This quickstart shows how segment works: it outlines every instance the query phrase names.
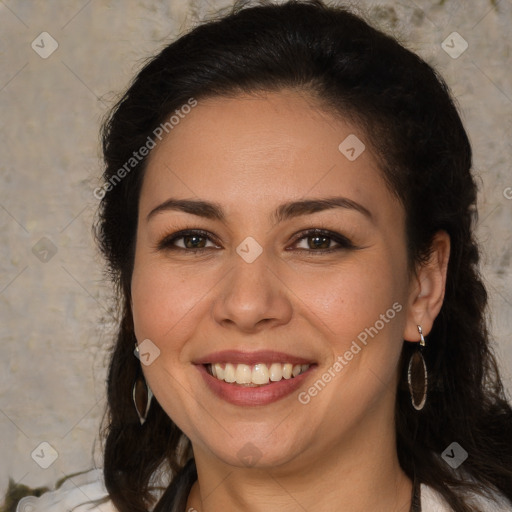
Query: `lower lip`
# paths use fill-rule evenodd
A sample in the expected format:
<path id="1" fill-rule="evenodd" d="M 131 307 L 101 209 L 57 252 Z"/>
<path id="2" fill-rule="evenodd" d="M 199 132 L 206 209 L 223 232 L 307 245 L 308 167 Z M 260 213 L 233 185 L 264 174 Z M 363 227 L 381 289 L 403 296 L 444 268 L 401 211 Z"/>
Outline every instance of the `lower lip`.
<path id="1" fill-rule="evenodd" d="M 200 364 L 196 365 L 209 389 L 220 398 L 232 404 L 240 406 L 253 406 L 266 405 L 277 401 L 291 394 L 298 389 L 313 369 L 315 365 L 313 365 L 305 372 L 295 377 L 288 379 L 283 379 L 277 382 L 272 382 L 267 385 L 256 387 L 251 387 L 228 383 L 218 379 L 209 374 L 204 365 Z"/>

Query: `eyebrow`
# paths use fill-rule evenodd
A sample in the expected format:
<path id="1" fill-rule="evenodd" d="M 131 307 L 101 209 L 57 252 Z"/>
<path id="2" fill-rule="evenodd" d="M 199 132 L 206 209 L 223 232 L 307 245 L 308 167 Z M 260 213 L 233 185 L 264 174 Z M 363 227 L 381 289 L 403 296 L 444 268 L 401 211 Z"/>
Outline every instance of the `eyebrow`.
<path id="1" fill-rule="evenodd" d="M 357 211 L 362 214 L 370 220 L 374 220 L 370 211 L 362 205 L 350 199 L 343 197 L 329 197 L 317 199 L 313 198 L 289 202 L 279 205 L 271 215 L 271 220 L 276 224 L 292 218 L 335 208 L 340 208 Z M 170 198 L 153 209 L 147 216 L 147 222 L 157 214 L 166 211 L 179 211 L 205 218 L 224 222 L 226 217 L 221 206 L 217 203 L 200 200 Z"/>

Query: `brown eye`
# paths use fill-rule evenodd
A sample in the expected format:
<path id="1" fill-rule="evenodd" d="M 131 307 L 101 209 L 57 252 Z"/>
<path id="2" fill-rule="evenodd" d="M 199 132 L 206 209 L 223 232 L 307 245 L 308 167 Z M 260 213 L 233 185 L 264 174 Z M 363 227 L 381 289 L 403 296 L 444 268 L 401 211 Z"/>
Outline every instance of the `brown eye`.
<path id="1" fill-rule="evenodd" d="M 186 230 L 175 233 L 164 238 L 158 245 L 158 250 L 171 250 L 196 251 L 207 250 L 213 248 L 219 248 L 211 239 L 210 235 L 206 232 L 199 230 Z"/>
<path id="2" fill-rule="evenodd" d="M 300 250 L 304 250 L 312 252 L 324 253 L 347 249 L 356 249 L 355 245 L 347 238 L 341 234 L 325 230 L 313 229 L 299 234 L 294 245 Z"/>
<path id="3" fill-rule="evenodd" d="M 195 235 L 187 235 L 189 236 L 184 236 L 180 238 L 184 241 L 184 247 L 188 249 L 191 249 L 204 248 L 206 244 L 206 238 L 201 236 Z"/>
<path id="4" fill-rule="evenodd" d="M 328 237 L 322 236 L 315 236 L 311 237 L 307 237 L 309 249 L 328 249 L 330 248 L 330 244 L 332 240 Z"/>

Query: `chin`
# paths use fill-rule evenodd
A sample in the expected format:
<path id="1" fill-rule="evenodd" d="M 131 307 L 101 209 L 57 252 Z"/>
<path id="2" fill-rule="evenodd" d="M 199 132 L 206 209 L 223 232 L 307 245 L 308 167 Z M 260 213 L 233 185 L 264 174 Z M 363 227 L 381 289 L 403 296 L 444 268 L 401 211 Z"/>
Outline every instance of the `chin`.
<path id="1" fill-rule="evenodd" d="M 261 435 L 252 435 L 234 438 L 227 436 L 220 446 L 209 446 L 210 452 L 217 458 L 227 465 L 240 468 L 269 469 L 284 465 L 294 460 L 302 451 L 297 442 L 292 441 L 288 433 L 285 440 L 277 436 L 271 441 L 272 434 L 269 435 L 268 430 Z"/>

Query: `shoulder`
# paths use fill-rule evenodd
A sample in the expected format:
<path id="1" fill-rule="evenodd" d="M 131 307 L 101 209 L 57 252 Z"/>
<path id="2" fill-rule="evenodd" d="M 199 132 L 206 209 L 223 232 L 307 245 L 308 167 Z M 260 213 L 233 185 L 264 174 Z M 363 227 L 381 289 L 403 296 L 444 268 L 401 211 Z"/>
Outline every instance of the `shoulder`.
<path id="1" fill-rule="evenodd" d="M 22 499 L 17 505 L 16 512 L 67 512 L 72 509 L 76 512 L 117 512 L 112 503 L 108 499 L 108 494 L 104 485 L 102 469 L 95 469 L 69 478 L 58 489 L 46 493 L 39 497 L 29 496 Z"/>
<path id="2" fill-rule="evenodd" d="M 424 484 L 421 484 L 421 512 L 451 512 L 451 509 L 440 494 L 432 488 Z"/>
<path id="3" fill-rule="evenodd" d="M 451 507 L 446 502 L 442 496 L 434 489 L 422 483 L 421 488 L 421 512 L 453 512 Z M 493 494 L 492 499 L 486 498 L 479 496 L 472 495 L 472 504 L 479 507 L 483 512 L 512 512 L 512 504 L 503 496 L 499 494 Z"/>

